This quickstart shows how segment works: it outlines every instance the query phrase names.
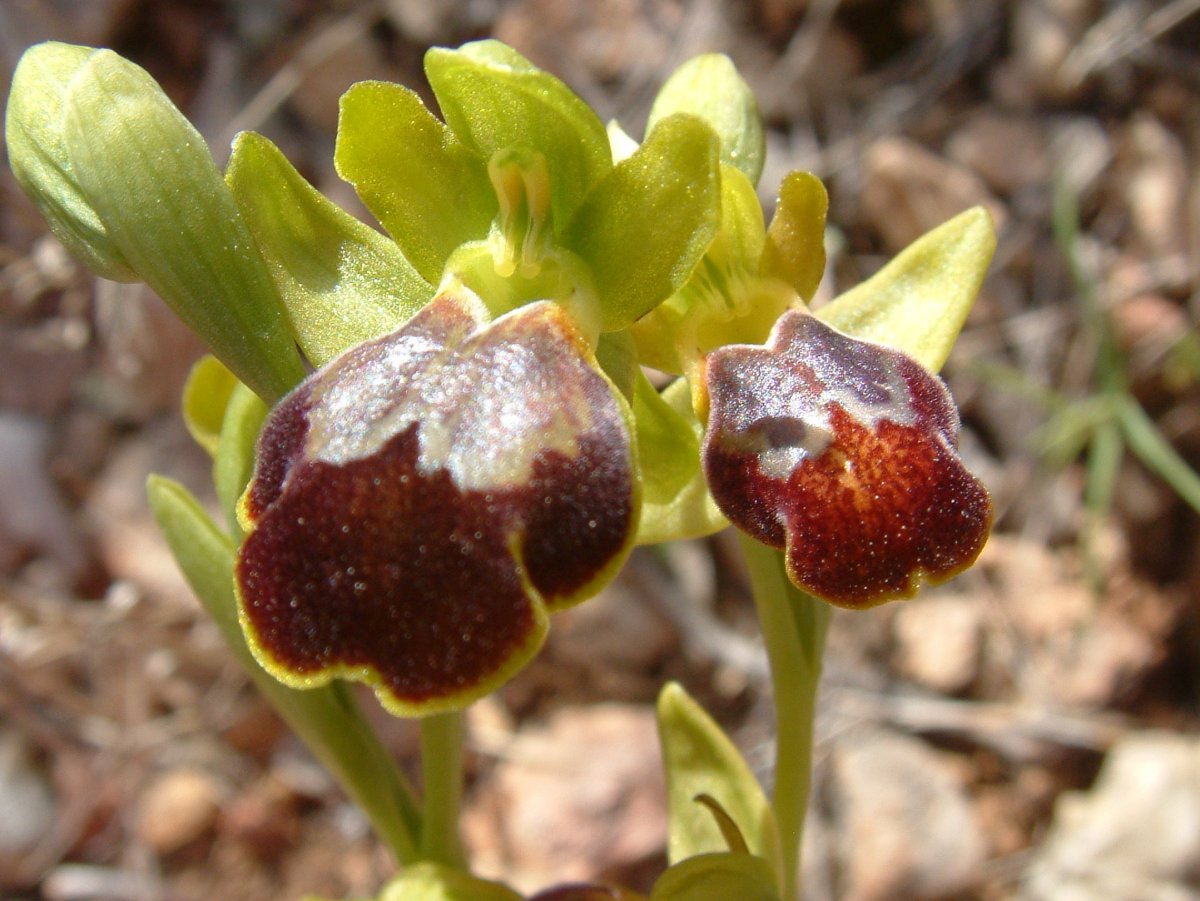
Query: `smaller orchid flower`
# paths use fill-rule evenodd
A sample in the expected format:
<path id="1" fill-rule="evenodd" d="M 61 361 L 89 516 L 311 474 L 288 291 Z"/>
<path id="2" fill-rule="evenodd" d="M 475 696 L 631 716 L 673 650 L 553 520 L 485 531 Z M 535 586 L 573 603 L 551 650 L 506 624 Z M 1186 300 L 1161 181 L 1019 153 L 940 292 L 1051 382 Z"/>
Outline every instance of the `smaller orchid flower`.
<path id="1" fill-rule="evenodd" d="M 764 347 L 733 345 L 714 350 L 705 360 L 705 388 L 711 409 L 703 450 L 705 474 L 718 505 L 736 526 L 766 544 L 785 550 L 790 580 L 813 595 L 840 606 L 864 607 L 915 594 L 923 580 L 943 581 L 975 562 L 990 529 L 992 514 L 988 493 L 957 456 L 958 415 L 946 386 L 913 359 L 894 349 L 847 337 L 807 312 L 793 311 L 780 318 Z"/>

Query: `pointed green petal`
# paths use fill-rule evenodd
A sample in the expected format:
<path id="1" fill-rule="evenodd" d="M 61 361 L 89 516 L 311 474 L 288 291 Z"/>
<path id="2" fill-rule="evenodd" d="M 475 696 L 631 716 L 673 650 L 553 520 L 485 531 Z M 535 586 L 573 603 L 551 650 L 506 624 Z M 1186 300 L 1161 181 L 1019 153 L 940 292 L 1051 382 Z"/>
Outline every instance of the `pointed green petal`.
<path id="1" fill-rule="evenodd" d="M 760 274 L 779 278 L 786 282 L 806 301 L 812 298 L 822 278 L 825 266 L 824 231 L 829 199 L 822 182 L 810 173 L 795 171 L 784 178 L 759 265 Z"/>
<path id="2" fill-rule="evenodd" d="M 97 50 L 54 42 L 34 46 L 23 55 L 14 74 L 6 115 L 6 138 L 9 161 L 17 181 L 37 205 L 58 239 L 94 272 L 103 277 L 128 283 L 139 278 L 118 248 L 77 181 L 63 133 L 65 107 L 71 79 Z"/>
<path id="3" fill-rule="evenodd" d="M 644 502 L 636 541 L 640 546 L 713 534 L 729 524 L 708 491 L 698 456 L 701 428 L 692 410 L 687 381 L 681 378 L 659 394 L 640 371 L 635 382 L 633 405 Z"/>
<path id="4" fill-rule="evenodd" d="M 667 780 L 670 823 L 668 857 L 673 864 L 701 854 L 728 850 L 728 844 L 710 810 L 695 800 L 698 795 L 706 795 L 716 801 L 738 828 L 750 851 L 770 862 L 777 870 L 780 858 L 779 839 L 769 802 L 741 754 L 721 729 L 694 699 L 677 683 L 668 683 L 659 696 L 657 714 Z"/>
<path id="5" fill-rule="evenodd" d="M 590 107 L 561 81 L 538 68 L 514 50 L 493 39 L 469 43 L 457 49 L 433 48 L 425 57 L 426 72 L 448 126 L 486 161 L 497 152 L 519 147 L 540 152 L 548 164 L 552 188 L 553 220 L 557 230 L 567 223 L 589 190 L 612 166 L 607 129 Z"/>
<path id="6" fill-rule="evenodd" d="M 85 196 L 124 260 L 206 341 L 216 356 L 259 394 L 273 401 L 303 376 L 303 369 L 271 277 L 204 142 L 145 71 L 107 50 L 91 54 L 72 76 L 64 98 L 62 137 L 80 192 Z"/>
<path id="7" fill-rule="evenodd" d="M 404 254 L 426 281 L 435 285 L 440 281 L 444 264 L 451 253 L 464 242 L 485 238 L 499 207 L 486 170 L 486 160 L 464 144 L 426 109 L 419 97 L 406 87 L 380 82 L 360 82 L 349 89 L 341 101 L 335 160 L 338 175 L 353 185 L 364 204 L 396 240 Z"/>
<path id="8" fill-rule="evenodd" d="M 616 166 L 588 197 L 563 236 L 565 243 L 592 267 L 605 330 L 623 329 L 671 295 L 686 281 L 715 234 L 720 220 L 720 182 L 716 135 L 696 117 L 681 115 L 662 121 L 632 156 Z"/>
<path id="9" fill-rule="evenodd" d="M 433 289 L 404 258 L 396 243 L 340 209 L 309 184 L 268 139 L 253 133 L 243 133 L 236 139 L 225 177 L 274 276 L 302 351 L 318 367 L 349 347 L 398 328 L 434 295 Z"/>
<path id="10" fill-rule="evenodd" d="M 818 318 L 849 335 L 893 346 L 909 354 L 935 373 L 945 361 L 982 284 L 997 241 L 991 217 L 983 207 L 976 207 L 959 215 L 915 241 L 874 276 L 815 312 Z"/>
<path id="11" fill-rule="evenodd" d="M 732 61 L 726 55 L 713 53 L 693 58 L 678 68 L 662 87 L 653 104 L 647 126 L 648 133 L 661 120 L 675 113 L 689 113 L 703 118 L 721 138 L 721 160 L 739 169 L 755 184 L 759 181 L 765 157 L 765 139 L 762 118 L 752 91 L 737 71 Z"/>
<path id="12" fill-rule="evenodd" d="M 721 190 L 720 227 L 684 287 L 631 326 L 643 364 L 675 374 L 685 373 L 693 361 L 709 349 L 733 342 L 758 343 L 765 339 L 778 316 L 796 300 L 789 290 L 775 279 L 758 279 L 756 271 L 765 243 L 762 208 L 755 189 L 746 176 L 729 164 L 720 164 Z"/>

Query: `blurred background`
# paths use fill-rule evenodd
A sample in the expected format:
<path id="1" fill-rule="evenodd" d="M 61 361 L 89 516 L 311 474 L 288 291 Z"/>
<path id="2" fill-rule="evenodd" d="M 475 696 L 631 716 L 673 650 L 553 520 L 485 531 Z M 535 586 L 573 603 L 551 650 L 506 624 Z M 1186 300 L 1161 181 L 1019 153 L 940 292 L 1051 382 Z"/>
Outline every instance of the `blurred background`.
<path id="1" fill-rule="evenodd" d="M 818 303 L 857 283 L 924 231 L 976 203 L 991 209 L 1001 238 L 992 271 L 945 374 L 962 408 L 964 456 L 994 492 L 998 529 L 975 569 L 911 602 L 835 618 L 818 722 L 817 775 L 805 855 L 807 899 L 985 898 L 1180 899 L 1200 896 L 1200 485 L 1190 467 L 1200 464 L 1200 2 L 1119 0 L 397 0 L 3 0 L 0 4 L 0 71 L 5 91 L 23 48 L 46 39 L 112 47 L 148 69 L 209 140 L 220 163 L 237 130 L 262 130 L 331 198 L 362 212 L 331 166 L 339 94 L 358 79 L 398 80 L 428 95 L 420 65 L 425 47 L 495 35 L 561 77 L 600 112 L 639 136 L 655 90 L 678 63 L 705 50 L 729 53 L 757 93 L 770 131 L 761 200 L 769 211 L 781 177 L 795 167 L 818 173 L 830 190 L 829 270 Z M 145 475 L 163 471 L 208 498 L 208 460 L 189 440 L 176 413 L 183 379 L 202 348 L 146 289 L 98 281 L 66 255 L 3 167 L 0 181 L 0 897 L 10 899 L 280 899 L 371 894 L 392 870 L 361 817 L 248 686 L 177 574 L 145 507 Z M 764 775 L 773 759 L 766 665 L 734 543 L 722 536 L 636 553 L 624 575 L 599 598 L 556 618 L 545 652 L 507 687 L 471 710 L 467 838 L 479 870 L 530 891 L 566 879 L 601 878 L 646 888 L 664 862 L 665 817 L 651 702 L 665 679 L 679 679 L 718 716 Z M 364 702 L 397 756 L 412 764 L 417 740 L 412 724 L 386 717 L 368 695 Z"/>

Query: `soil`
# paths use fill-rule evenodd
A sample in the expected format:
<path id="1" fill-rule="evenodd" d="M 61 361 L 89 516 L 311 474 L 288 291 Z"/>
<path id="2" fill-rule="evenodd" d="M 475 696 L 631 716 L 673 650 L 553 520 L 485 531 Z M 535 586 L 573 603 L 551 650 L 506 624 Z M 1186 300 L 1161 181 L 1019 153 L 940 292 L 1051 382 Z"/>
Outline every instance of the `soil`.
<path id="1" fill-rule="evenodd" d="M 1183 467 L 1200 461 L 1200 3 L 1079 0 L 592 0 L 493 0 L 224 3 L 213 0 L 28 0 L 0 5 L 0 70 L 6 86 L 22 49 L 45 39 L 112 47 L 147 68 L 201 129 L 221 163 L 236 130 L 263 131 L 332 199 L 363 213 L 331 165 L 338 96 L 362 78 L 400 81 L 428 95 L 419 66 L 424 49 L 491 35 L 510 43 L 638 135 L 658 84 L 685 58 L 714 49 L 730 54 L 756 92 L 769 128 L 763 205 L 790 169 L 815 171 L 831 194 L 828 271 L 817 304 L 858 282 L 924 231 L 977 203 L 992 211 L 1000 242 L 983 292 L 944 373 L 964 416 L 963 454 L 994 495 L 997 529 L 976 568 L 910 602 L 835 617 L 824 678 L 805 872 L 806 899 L 1047 898 L 1175 899 L 1200 896 L 1200 538 L 1195 485 L 1158 465 L 1164 446 Z M 98 281 L 64 252 L 3 166 L 0 178 L 0 898 L 33 900 L 371 897 L 395 868 L 359 813 L 253 690 L 180 578 L 145 506 L 146 474 L 168 473 L 211 503 L 209 460 L 184 431 L 177 410 L 183 379 L 203 348 L 146 288 Z M 547 647 L 530 667 L 470 712 L 465 838 L 478 870 L 530 892 L 567 880 L 600 880 L 646 890 L 664 863 L 665 819 L 652 703 L 664 681 L 678 679 L 716 715 L 765 777 L 772 759 L 769 681 L 735 541 L 722 535 L 635 554 L 623 575 L 598 598 L 556 618 Z M 367 693 L 362 701 L 394 754 L 411 770 L 418 754 L 415 724 L 388 717 Z M 1055 197 L 1077 202 L 1079 231 L 1055 227 Z M 1117 427 L 1116 408 L 1140 410 L 1141 430 Z"/>

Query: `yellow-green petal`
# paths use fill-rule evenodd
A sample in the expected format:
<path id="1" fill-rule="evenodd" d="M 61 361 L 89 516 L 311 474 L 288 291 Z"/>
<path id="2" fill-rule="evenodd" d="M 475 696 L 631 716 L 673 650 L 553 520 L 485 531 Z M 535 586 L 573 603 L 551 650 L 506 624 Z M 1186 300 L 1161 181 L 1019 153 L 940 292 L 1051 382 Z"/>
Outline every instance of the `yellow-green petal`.
<path id="1" fill-rule="evenodd" d="M 983 207 L 976 207 L 961 214 L 916 240 L 871 278 L 815 312 L 818 318 L 849 335 L 893 346 L 908 353 L 933 372 L 941 369 L 980 289 L 997 242 L 991 217 Z"/>
<path id="2" fill-rule="evenodd" d="M 235 376 L 218 360 L 210 355 L 205 355 L 193 367 L 184 386 L 182 406 L 183 418 L 190 435 L 211 457 L 216 455 L 226 408 L 235 386 L 239 384 Z"/>
<path id="3" fill-rule="evenodd" d="M 440 281 L 446 260 L 462 243 L 486 238 L 499 206 L 487 173 L 486 161 L 430 113 L 416 93 L 402 86 L 383 82 L 361 82 L 351 87 L 341 99 L 335 161 L 338 174 L 354 186 L 362 202 L 397 242 L 403 253 L 425 280 L 435 285 Z"/>
<path id="4" fill-rule="evenodd" d="M 717 139 L 711 128 L 695 117 L 680 114 L 661 122 L 632 156 L 615 166 L 581 206 L 564 235 L 564 243 L 591 266 L 605 330 L 623 329 L 674 293 L 686 281 L 715 234 L 720 220 L 720 181 Z"/>
<path id="5" fill-rule="evenodd" d="M 828 205 L 828 196 L 823 184 L 811 173 L 795 171 L 786 176 L 782 184 L 759 264 L 760 274 L 781 279 L 787 283 L 806 301 L 812 298 L 822 278 L 825 266 L 824 230 Z"/>
<path id="6" fill-rule="evenodd" d="M 758 184 L 765 158 L 765 137 L 761 115 L 754 95 L 727 55 L 712 53 L 693 58 L 678 68 L 661 88 L 652 106 L 647 125 L 648 132 L 661 120 L 676 113 L 689 113 L 703 118 L 721 138 L 721 160 L 742 171 L 753 184 Z"/>
<path id="7" fill-rule="evenodd" d="M 445 120 L 455 135 L 486 161 L 498 152 L 521 148 L 542 153 L 549 168 L 554 227 L 559 231 L 569 220 L 588 192 L 613 167 L 606 128 L 591 108 L 560 80 L 536 67 L 516 51 L 498 41 L 486 40 L 466 44 L 456 49 L 432 48 L 425 56 L 425 70 Z"/>
<path id="8" fill-rule="evenodd" d="M 306 181 L 267 138 L 255 133 L 243 133 L 236 139 L 225 177 L 275 279 L 302 351 L 318 367 L 348 348 L 397 328 L 433 297 L 433 289 L 404 257 L 396 243 L 337 207 Z"/>

